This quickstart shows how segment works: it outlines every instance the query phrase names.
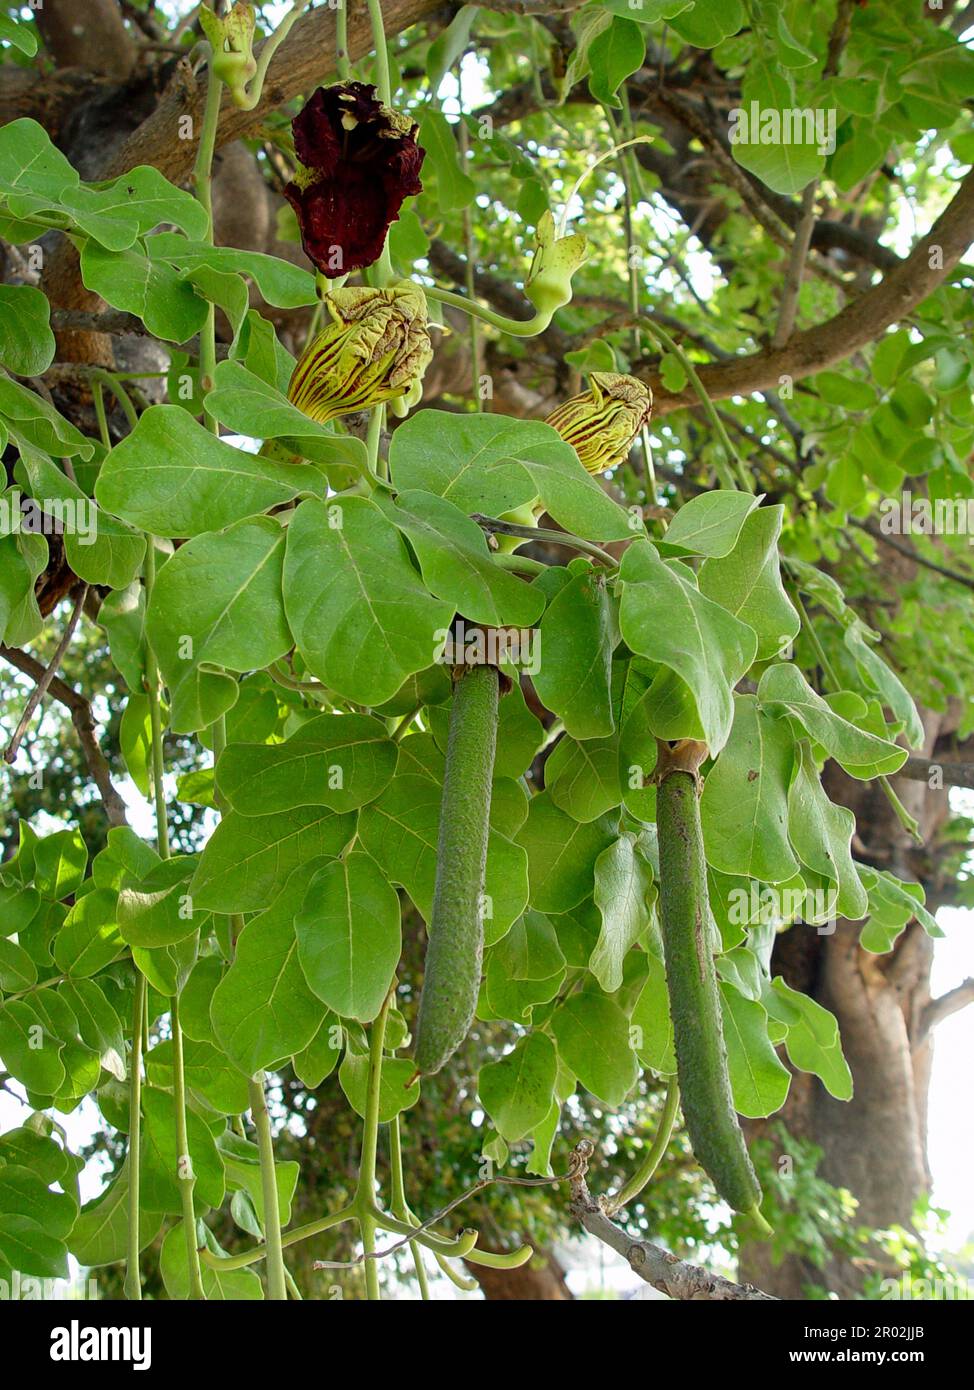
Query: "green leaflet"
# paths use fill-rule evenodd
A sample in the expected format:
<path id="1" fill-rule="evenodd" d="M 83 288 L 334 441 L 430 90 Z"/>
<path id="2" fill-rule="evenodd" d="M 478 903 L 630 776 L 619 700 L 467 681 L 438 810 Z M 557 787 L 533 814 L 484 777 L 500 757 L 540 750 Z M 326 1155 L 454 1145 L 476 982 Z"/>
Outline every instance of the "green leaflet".
<path id="1" fill-rule="evenodd" d="M 665 547 L 678 547 L 680 551 L 716 558 L 727 556 L 736 548 L 744 526 L 761 499 L 753 494 L 736 491 L 715 489 L 691 499 L 683 505 L 667 528 L 664 539 Z"/>
<path id="2" fill-rule="evenodd" d="M 379 1123 L 386 1123 L 405 1110 L 416 1104 L 420 1094 L 420 1082 L 418 1078 L 408 1084 L 415 1073 L 415 1064 L 411 1059 L 386 1059 L 383 1065 L 379 1095 Z M 368 1057 L 346 1052 L 339 1069 L 339 1081 L 352 1109 L 362 1117 L 365 1111 L 368 1065 Z"/>
<path id="3" fill-rule="evenodd" d="M 741 1114 L 753 1118 L 766 1116 L 780 1109 L 786 1099 L 791 1079 L 790 1073 L 779 1059 L 768 1036 L 768 1015 L 762 1004 L 745 997 L 734 986 L 722 981 L 719 986 L 724 1038 L 727 1046 L 728 1066 L 735 1109 Z"/>
<path id="4" fill-rule="evenodd" d="M 615 826 L 610 815 L 586 824 L 574 821 L 558 808 L 548 792 L 532 797 L 527 820 L 517 836 L 517 843 L 527 852 L 531 903 L 540 913 L 567 913 L 593 891 L 595 862 L 602 850 L 609 846 L 615 838 Z"/>
<path id="5" fill-rule="evenodd" d="M 781 582 L 777 544 L 781 531 L 784 509 L 781 505 L 760 508 L 746 515 L 734 548 L 721 558 L 708 558 L 699 571 L 699 591 L 754 629 L 758 639 L 756 660 L 764 660 L 782 653 L 799 631 L 800 619 Z"/>
<path id="6" fill-rule="evenodd" d="M 311 879 L 295 923 L 299 960 L 306 979 L 315 996 L 339 1015 L 368 1022 L 376 1017 L 393 982 L 402 947 L 398 896 L 373 859 L 366 853 L 356 851 L 319 869 Z"/>
<path id="7" fill-rule="evenodd" d="M 498 1133 L 508 1142 L 513 1143 L 521 1139 L 544 1120 L 551 1107 L 557 1072 L 557 1058 L 554 1044 L 544 1033 L 533 1032 L 520 1041 L 515 1048 L 498 1062 L 489 1064 L 481 1069 L 478 1080 L 479 1096 Z"/>
<path id="8" fill-rule="evenodd" d="M 426 409 L 418 411 L 395 430 L 390 448 L 390 467 L 393 482 L 398 490 L 421 489 L 450 500 L 466 514 L 478 513 L 494 516 L 530 503 L 538 491 L 519 459 L 526 450 L 538 457 L 551 452 L 563 454 L 566 447 L 555 431 L 540 423 L 515 421 L 500 414 L 462 414 Z"/>
<path id="9" fill-rule="evenodd" d="M 0 286 L 0 362 L 18 376 L 36 376 L 46 371 L 55 355 L 55 340 L 50 328 L 50 306 L 46 296 L 41 290 L 28 285 L 12 286 Z"/>
<path id="10" fill-rule="evenodd" d="M 328 485 L 317 470 L 304 464 L 280 463 L 237 448 L 217 438 L 177 405 L 160 405 L 143 412 L 135 429 L 107 455 L 94 490 L 102 507 L 136 527 L 160 536 L 185 538 L 219 530 L 291 500 L 301 492 L 323 493 Z"/>
<path id="11" fill-rule="evenodd" d="M 609 736 L 614 729 L 610 689 L 612 651 L 616 640 L 613 608 L 603 578 L 589 568 L 569 580 L 550 601 L 540 624 L 541 663 L 534 679 L 540 697 L 550 710 L 563 719 L 566 729 L 574 738 L 587 739 Z"/>
<path id="12" fill-rule="evenodd" d="M 284 656 L 292 645 L 281 592 L 286 533 L 275 520 L 261 517 L 239 522 L 227 531 L 201 534 L 180 548 L 159 572 L 147 616 L 147 632 L 172 698 L 171 726 L 175 732 L 188 732 L 208 726 L 237 701 L 238 683 L 227 671 L 243 672 L 264 666 Z"/>
<path id="13" fill-rule="evenodd" d="M 622 636 L 633 651 L 673 671 L 685 683 L 692 696 L 706 742 L 712 754 L 719 752 L 728 739 L 733 719 L 732 689 L 756 657 L 757 640 L 753 630 L 699 592 L 684 566 L 664 563 L 651 545 L 639 541 L 626 551 L 620 571 L 624 584 L 620 620 Z"/>
<path id="14" fill-rule="evenodd" d="M 409 772 L 395 777 L 384 793 L 360 812 L 358 837 L 392 882 L 401 884 L 426 921 L 432 909 L 442 788 L 439 780 Z M 521 844 L 492 828 L 488 838 L 484 916 L 485 940 L 488 945 L 502 938 L 528 905 L 528 862 Z"/>
<path id="15" fill-rule="evenodd" d="M 545 784 L 555 804 L 575 820 L 590 823 L 619 805 L 622 798 L 619 776 L 618 738 L 591 739 L 579 742 L 564 736 L 556 745 L 545 763 Z"/>
<path id="16" fill-rule="evenodd" d="M 248 1076 L 272 1067 L 308 1047 L 321 1027 L 322 1005 L 307 985 L 299 959 L 295 919 L 303 903 L 308 884 L 323 861 L 313 860 L 297 867 L 271 905 L 248 923 L 238 939 L 233 964 L 215 987 L 208 1010 L 214 1032 L 231 1060 Z M 183 1014 L 187 1011 L 184 991 Z"/>
<path id="17" fill-rule="evenodd" d="M 284 599 L 288 623 L 309 670 L 334 692 L 371 707 L 391 698 L 410 674 L 427 668 L 436 656 L 437 633 L 446 630 L 453 616 L 452 606 L 430 597 L 409 559 L 404 540 L 378 507 L 368 499 L 352 497 L 327 504 L 312 500 L 301 503 L 289 526 L 284 576 Z"/>
<path id="18" fill-rule="evenodd" d="M 325 806 L 334 811 L 353 811 L 379 796 L 394 775 L 399 751 L 378 719 L 354 714 L 323 714 L 305 722 L 282 744 L 230 744 L 221 756 L 217 770 L 217 785 L 234 810 L 246 815 L 267 814 L 310 805 Z"/>
<path id="19" fill-rule="evenodd" d="M 235 812 L 225 815 L 205 847 L 189 889 L 195 906 L 221 913 L 260 911 L 282 890 L 294 869 L 311 859 L 338 857 L 354 831 L 354 817 L 313 806 L 261 816 L 242 816 Z"/>
<path id="20" fill-rule="evenodd" d="M 804 864 L 833 885 L 836 897 L 835 908 L 837 915 L 853 920 L 863 917 L 867 909 L 867 897 L 851 855 L 851 842 L 855 827 L 855 819 L 851 811 L 830 801 L 821 784 L 808 740 L 801 740 L 797 745 L 793 779 L 788 792 L 788 826 L 791 843 Z"/>
<path id="21" fill-rule="evenodd" d="M 865 779 L 896 771 L 906 759 L 907 753 L 889 741 L 859 728 L 836 713 L 822 697 L 812 690 L 796 666 L 777 664 L 767 668 L 758 686 L 758 701 L 771 712 L 781 709 L 795 716 L 808 733 L 815 739 L 854 777 Z"/>
<path id="22" fill-rule="evenodd" d="M 635 834 L 625 834 L 601 853 L 595 862 L 594 899 L 601 916 L 601 929 L 598 941 L 589 961 L 589 968 L 606 994 L 612 994 L 622 986 L 624 960 L 631 947 L 649 927 L 656 893 L 651 866 L 639 855 Z"/>
<path id="23" fill-rule="evenodd" d="M 470 622 L 499 626 L 529 627 L 541 616 L 545 600 L 540 592 L 493 563 L 483 531 L 453 503 L 432 493 L 410 490 L 399 494 L 394 505 L 384 507 L 385 514 L 408 538 L 417 555 L 424 580 L 431 593 L 453 605 Z"/>
<path id="24" fill-rule="evenodd" d="M 619 1106 L 636 1081 L 638 1073 L 637 1060 L 630 1047 L 628 1019 L 616 1003 L 602 994 L 583 993 L 569 997 L 553 1014 L 550 1026 L 557 1044 L 559 1057 L 587 1089 L 610 1106 Z"/>
<path id="25" fill-rule="evenodd" d="M 755 696 L 736 696 L 734 722 L 730 738 L 706 778 L 700 805 L 707 861 L 714 869 L 774 883 L 790 879 L 799 867 L 788 841 L 788 791 L 792 768 L 793 740 L 788 726 L 764 713 Z"/>

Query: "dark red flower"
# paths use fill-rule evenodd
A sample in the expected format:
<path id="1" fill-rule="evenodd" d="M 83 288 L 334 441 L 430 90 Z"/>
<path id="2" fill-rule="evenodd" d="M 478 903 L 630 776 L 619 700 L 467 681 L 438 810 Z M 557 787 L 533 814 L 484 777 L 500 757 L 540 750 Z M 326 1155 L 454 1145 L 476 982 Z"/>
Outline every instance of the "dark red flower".
<path id="1" fill-rule="evenodd" d="M 381 104 L 372 85 L 351 81 L 316 90 L 292 124 L 295 149 L 302 166 L 284 192 L 296 213 L 306 254 L 325 276 L 333 279 L 378 260 L 389 225 L 397 218 L 405 197 L 422 192 L 419 172 L 426 154 L 416 141 L 418 126 L 407 116 Z"/>

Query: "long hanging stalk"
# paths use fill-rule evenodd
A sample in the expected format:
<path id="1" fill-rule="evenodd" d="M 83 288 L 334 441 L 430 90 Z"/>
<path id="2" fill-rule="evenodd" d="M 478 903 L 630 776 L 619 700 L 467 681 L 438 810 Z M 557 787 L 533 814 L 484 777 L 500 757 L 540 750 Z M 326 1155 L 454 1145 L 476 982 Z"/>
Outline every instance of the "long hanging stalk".
<path id="1" fill-rule="evenodd" d="M 207 214 L 208 224 L 204 240 L 209 246 L 213 244 L 212 181 L 212 166 L 223 87 L 223 83 L 215 74 L 211 63 L 207 70 L 207 84 L 204 111 L 193 174 L 193 183 L 195 195 Z M 200 332 L 200 346 L 199 355 L 201 391 L 205 394 L 213 386 L 216 363 L 215 322 L 215 305 L 207 300 L 207 315 Z M 204 410 L 204 423 L 208 429 L 218 433 L 218 422 Z"/>
<path id="2" fill-rule="evenodd" d="M 143 1018 L 146 1002 L 146 978 L 136 965 L 136 979 L 133 1008 L 132 1041 L 130 1060 L 128 1162 L 128 1252 L 124 1288 L 125 1297 L 131 1301 L 140 1301 L 142 1297 L 140 1267 L 140 1181 L 142 1052 Z"/>
<path id="3" fill-rule="evenodd" d="M 180 1195 L 187 1254 L 190 1294 L 192 1300 L 205 1300 L 198 1252 L 194 1200 L 195 1179 L 188 1141 L 182 1034 L 179 1019 L 178 992 L 169 1000 L 173 1049 L 173 1081 L 175 1124 L 177 1143 L 176 1177 Z M 158 663 L 150 644 L 146 646 L 146 668 L 152 741 L 152 778 L 157 827 L 158 852 L 163 859 L 169 859 L 170 853 L 166 802 L 163 782 L 164 766 L 163 734 Z M 155 555 L 153 538 L 148 535 L 144 571 L 147 609 L 151 599 L 155 578 Z"/>
<path id="4" fill-rule="evenodd" d="M 263 1226 L 267 1252 L 267 1272 L 269 1299 L 277 1301 L 287 1301 L 286 1271 L 284 1266 L 280 1211 L 270 1118 L 267 1106 L 263 1072 L 249 1080 L 249 1090 L 251 1111 L 258 1139 L 263 1201 Z"/>
<path id="5" fill-rule="evenodd" d="M 360 1227 L 365 1258 L 365 1272 L 368 1300 L 377 1301 L 381 1298 L 377 1264 L 374 1258 L 376 1243 L 375 1195 L 381 1073 L 386 1023 L 393 996 L 391 989 L 372 1027 L 363 1136 L 358 1180 L 354 1202 Z"/>
<path id="6" fill-rule="evenodd" d="M 481 351 L 479 325 L 476 316 L 470 314 L 468 328 L 471 356 L 471 371 L 476 410 L 483 413 L 485 407 L 481 392 Z M 462 211 L 462 226 L 465 260 L 465 285 L 467 297 L 472 302 L 475 297 L 474 255 L 473 225 L 469 204 Z M 463 76 L 463 54 L 457 66 L 458 103 L 460 110 L 460 119 L 458 123 L 458 136 L 461 166 L 466 173 L 469 148 L 469 137 L 464 115 Z"/>
<path id="7" fill-rule="evenodd" d="M 271 1300 L 287 1301 L 288 1273 L 283 1258 L 284 1241 L 282 1236 L 279 1197 L 277 1185 L 272 1133 L 266 1099 L 264 1074 L 260 1072 L 248 1080 L 249 1098 L 252 1117 L 257 1136 L 264 1212 L 263 1225 L 267 1262 L 268 1293 Z M 226 717 L 222 714 L 212 727 L 214 768 L 226 746 Z M 244 924 L 242 915 L 231 914 L 231 937 L 235 944 Z M 224 799 L 217 793 L 217 803 L 222 813 L 225 809 Z"/>
<path id="8" fill-rule="evenodd" d="M 390 1123 L 391 1212 L 394 1217 L 410 1222 L 415 1220 L 406 1202 L 401 1147 L 401 1131 L 400 1116 L 396 1115 Z M 425 1301 L 429 1300 L 429 1286 L 420 1246 L 416 1240 L 411 1240 L 409 1244 L 419 1287 L 421 1300 Z"/>
<path id="9" fill-rule="evenodd" d="M 654 1139 L 642 1162 L 629 1180 L 605 1205 L 606 1214 L 611 1215 L 628 1205 L 642 1192 L 654 1176 L 669 1143 L 679 1105 L 679 1088 L 675 1079 L 671 1079 L 668 1086 Z"/>
<path id="10" fill-rule="evenodd" d="M 350 59 L 348 49 L 348 15 L 347 10 L 348 0 L 338 0 L 336 15 L 336 72 L 340 81 L 347 81 L 351 75 Z"/>

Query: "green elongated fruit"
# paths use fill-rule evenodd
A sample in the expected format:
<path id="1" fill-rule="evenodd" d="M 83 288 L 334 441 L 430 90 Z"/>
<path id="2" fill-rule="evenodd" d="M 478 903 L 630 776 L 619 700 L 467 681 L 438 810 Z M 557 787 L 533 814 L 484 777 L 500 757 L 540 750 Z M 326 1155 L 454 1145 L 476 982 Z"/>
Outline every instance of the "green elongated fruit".
<path id="1" fill-rule="evenodd" d="M 768 1229 L 758 1209 L 762 1195 L 734 1109 L 721 1018 L 717 978 L 709 937 L 709 903 L 699 804 L 698 780 L 694 765 L 691 771 L 664 766 L 657 787 L 657 819 L 660 867 L 659 898 L 666 973 L 682 1107 L 694 1155 L 731 1208 L 751 1216 L 760 1228 Z"/>
<path id="2" fill-rule="evenodd" d="M 417 1030 L 415 1057 L 417 1072 L 426 1075 L 439 1071 L 465 1038 L 473 1018 L 480 986 L 484 936 L 482 907 L 499 702 L 499 672 L 492 666 L 466 666 L 456 683 L 450 718 L 438 839 L 436 877 Z"/>

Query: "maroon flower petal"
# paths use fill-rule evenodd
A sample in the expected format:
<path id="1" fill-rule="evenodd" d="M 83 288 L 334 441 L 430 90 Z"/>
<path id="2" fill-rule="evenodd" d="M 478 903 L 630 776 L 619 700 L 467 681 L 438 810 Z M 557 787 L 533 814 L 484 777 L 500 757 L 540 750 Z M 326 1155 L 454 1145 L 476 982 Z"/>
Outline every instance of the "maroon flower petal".
<path id="1" fill-rule="evenodd" d="M 398 217 L 404 198 L 422 192 L 419 174 L 426 153 L 416 142 L 417 125 L 377 101 L 374 87 L 356 81 L 317 89 L 292 124 L 296 152 L 306 171 L 284 189 L 298 219 L 305 252 L 323 275 L 333 278 L 374 263 L 379 257 L 389 225 Z"/>

